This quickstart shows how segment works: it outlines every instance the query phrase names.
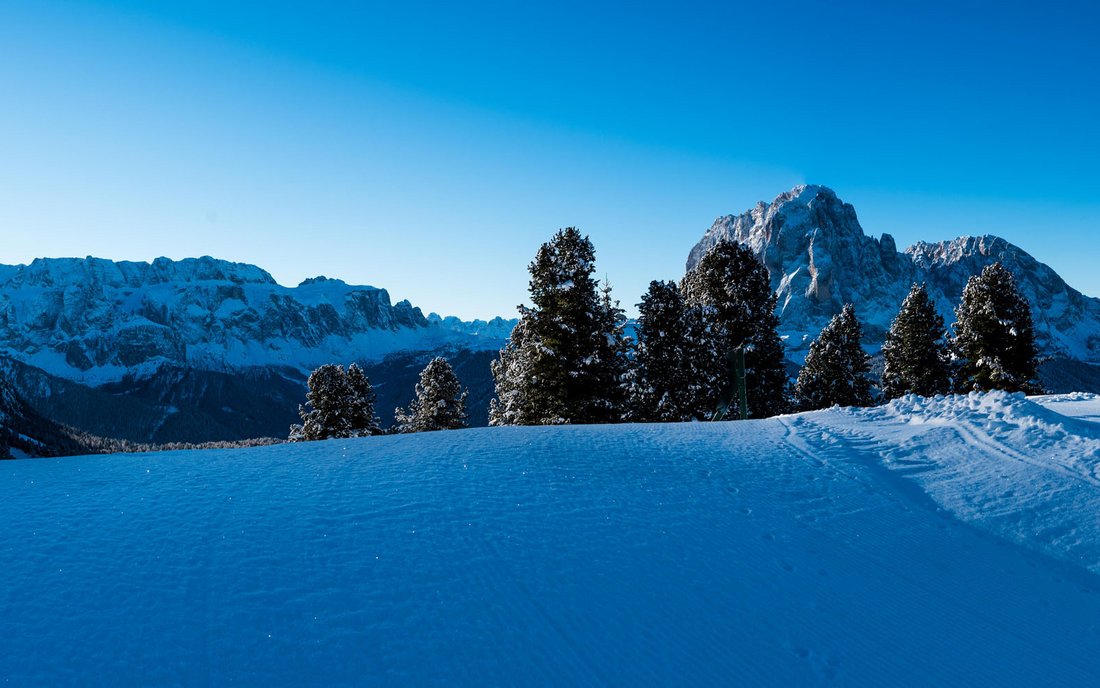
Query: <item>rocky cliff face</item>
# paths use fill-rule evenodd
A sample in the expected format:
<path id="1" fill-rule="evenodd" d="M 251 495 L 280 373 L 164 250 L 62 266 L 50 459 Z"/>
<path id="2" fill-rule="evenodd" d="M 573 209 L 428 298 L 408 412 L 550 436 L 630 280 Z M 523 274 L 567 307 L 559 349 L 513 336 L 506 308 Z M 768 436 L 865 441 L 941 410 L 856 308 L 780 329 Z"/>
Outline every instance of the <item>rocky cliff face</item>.
<path id="1" fill-rule="evenodd" d="M 64 378 L 98 385 L 154 371 L 164 366 L 224 371 L 273 366 L 303 371 L 327 362 L 377 359 L 389 353 L 406 350 L 431 350 L 448 344 L 477 350 L 500 348 L 510 322 L 466 323 L 453 318 L 426 317 L 406 300 L 392 305 L 387 290 L 318 277 L 291 288 L 278 285 L 267 272 L 255 266 L 205 258 L 176 261 L 160 258 L 151 263 L 121 262 L 99 259 L 39 259 L 26 266 L 0 266 L 0 352 Z"/>
<path id="2" fill-rule="evenodd" d="M 771 204 L 761 203 L 746 213 L 718 218 L 688 255 L 687 268 L 691 270 L 708 247 L 725 238 L 747 244 L 765 264 L 778 297 L 782 333 L 786 338 L 792 358 L 802 359 L 810 342 L 845 303 L 853 303 L 866 329 L 866 344 L 879 345 L 913 282 L 925 282 L 948 324 L 954 322 L 953 311 L 968 277 L 997 260 L 1014 272 L 1023 293 L 1031 302 L 1041 348 L 1046 354 L 1100 364 L 1100 300 L 1085 296 L 1072 288 L 1053 271 L 1016 246 L 996 237 L 968 237 L 934 244 L 920 243 L 901 253 L 888 233 L 876 239 L 865 234 L 851 205 L 843 202 L 829 188 L 807 185 L 779 195 Z"/>

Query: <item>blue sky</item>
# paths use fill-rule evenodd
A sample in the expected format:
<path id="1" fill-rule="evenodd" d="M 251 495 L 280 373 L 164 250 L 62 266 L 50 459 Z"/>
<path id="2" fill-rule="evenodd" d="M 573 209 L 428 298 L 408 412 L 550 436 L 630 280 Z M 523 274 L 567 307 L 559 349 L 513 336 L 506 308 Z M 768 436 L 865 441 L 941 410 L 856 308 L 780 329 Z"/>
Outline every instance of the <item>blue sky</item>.
<path id="1" fill-rule="evenodd" d="M 526 296 L 526 266 L 537 247 L 559 227 L 576 224 L 595 241 L 598 264 L 625 305 L 635 304 L 650 279 L 679 277 L 689 249 L 716 216 L 744 210 L 801 182 L 826 184 L 854 205 L 868 234 L 893 233 L 899 244 L 992 232 L 1019 244 L 1088 294 L 1100 295 L 1100 131 L 1100 40 L 1100 3 L 823 3 L 425 3 L 8 2 L 0 7 L 0 263 L 26 262 L 37 256 L 94 255 L 124 260 L 209 255 L 260 264 L 286 285 L 319 274 L 379 286 L 426 309 L 466 317 L 509 315 Z"/>

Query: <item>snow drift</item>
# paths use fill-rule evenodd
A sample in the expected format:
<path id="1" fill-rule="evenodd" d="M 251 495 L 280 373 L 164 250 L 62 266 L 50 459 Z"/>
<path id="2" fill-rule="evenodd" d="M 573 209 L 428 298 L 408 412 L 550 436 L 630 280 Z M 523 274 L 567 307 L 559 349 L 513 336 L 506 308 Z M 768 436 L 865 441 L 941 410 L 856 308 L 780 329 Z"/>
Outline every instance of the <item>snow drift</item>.
<path id="1" fill-rule="evenodd" d="M 1091 395 L 1033 398 L 996 394 L 932 399 L 906 398 L 879 409 L 838 409 L 759 421 L 694 424 L 485 429 L 238 450 L 15 461 L 0 465 L 0 566 L 6 575 L 0 590 L 0 674 L 15 685 L 77 683 L 484 684 L 959 685 L 1096 685 L 1100 679 L 1100 488 L 1100 399 Z"/>

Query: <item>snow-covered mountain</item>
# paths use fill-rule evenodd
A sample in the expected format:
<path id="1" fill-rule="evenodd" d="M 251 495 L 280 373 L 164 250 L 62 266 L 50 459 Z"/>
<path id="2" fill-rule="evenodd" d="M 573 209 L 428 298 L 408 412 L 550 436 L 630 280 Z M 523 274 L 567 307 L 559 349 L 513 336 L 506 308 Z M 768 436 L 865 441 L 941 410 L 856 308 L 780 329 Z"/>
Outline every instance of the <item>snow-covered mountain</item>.
<path id="1" fill-rule="evenodd" d="M 205 257 L 176 261 L 160 258 L 152 262 L 118 262 L 90 257 L 83 259 L 38 259 L 24 266 L 0 266 L 0 353 L 64 378 L 94 384 L 113 382 L 129 376 L 148 374 L 166 365 L 224 372 L 257 367 L 277 367 L 303 371 L 331 361 L 374 360 L 393 352 L 455 346 L 472 350 L 499 349 L 512 323 L 500 319 L 465 323 L 455 318 L 426 317 L 406 300 L 392 305 L 387 290 L 320 277 L 308 279 L 292 289 L 280 285 L 260 267 Z"/>
<path id="2" fill-rule="evenodd" d="M 296 287 L 283 287 L 259 267 L 209 258 L 121 262 L 91 258 L 36 259 L 28 265 L 0 266 L 0 374 L 38 413 L 92 434 L 138 442 L 198 442 L 284 435 L 304 397 L 304 381 L 310 370 L 323 363 L 364 363 L 379 394 L 377 411 L 384 422 L 391 419 L 394 406 L 408 404 L 419 369 L 430 356 L 441 352 L 451 360 L 471 392 L 471 423 L 483 424 L 491 382 L 487 360 L 502 346 L 515 321 L 498 318 L 470 322 L 423 312 L 406 301 L 392 303 L 386 290 L 322 277 L 307 279 Z"/>
<path id="3" fill-rule="evenodd" d="M 801 185 L 740 215 L 719 217 L 690 252 L 686 268 L 693 268 L 706 249 L 724 238 L 747 244 L 767 266 L 779 300 L 782 333 L 786 338 L 792 359 L 802 359 L 811 340 L 846 302 L 853 303 L 866 329 L 868 345 L 880 344 L 912 283 L 924 281 L 949 325 L 954 322 L 953 310 L 969 277 L 998 260 L 1014 273 L 1024 296 L 1031 302 L 1040 346 L 1045 354 L 1088 363 L 1100 363 L 1100 299 L 1090 298 L 1069 286 L 1052 268 L 1037 261 L 1023 249 L 994 236 L 968 237 L 937 243 L 919 243 L 900 253 L 889 233 L 876 238 L 864 234 L 853 206 L 840 200 L 832 190 L 821 186 Z"/>

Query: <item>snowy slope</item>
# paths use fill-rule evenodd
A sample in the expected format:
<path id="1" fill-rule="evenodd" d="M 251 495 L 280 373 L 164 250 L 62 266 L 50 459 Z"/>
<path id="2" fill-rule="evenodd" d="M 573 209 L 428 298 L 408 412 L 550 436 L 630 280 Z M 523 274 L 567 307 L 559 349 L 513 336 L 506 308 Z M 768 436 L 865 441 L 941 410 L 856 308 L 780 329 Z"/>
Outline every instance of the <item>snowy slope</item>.
<path id="1" fill-rule="evenodd" d="M 1035 399 L 992 395 L 931 400 L 905 399 L 880 409 L 829 411 L 739 423 L 488 429 L 223 451 L 16 461 L 0 465 L 0 565 L 6 576 L 0 591 L 0 674 L 13 684 L 293 684 L 936 685 L 1097 685 L 1100 680 L 1100 488 L 1100 399 L 1083 395 Z"/>
<path id="2" fill-rule="evenodd" d="M 1014 273 L 1023 294 L 1031 302 L 1039 343 L 1045 354 L 1096 364 L 1100 363 L 1100 299 L 1090 298 L 1069 286 L 1055 271 L 1013 244 L 993 236 L 967 237 L 936 243 L 919 243 L 900 253 L 889 233 L 877 238 L 866 235 L 851 204 L 845 203 L 830 188 L 802 184 L 742 214 L 718 217 L 689 254 L 686 267 L 690 270 L 709 247 L 721 240 L 734 240 L 748 245 L 768 268 L 772 285 L 778 296 L 781 321 L 780 332 L 785 336 L 792 358 L 801 362 L 811 341 L 846 302 L 854 303 L 872 349 L 881 342 L 913 282 L 924 282 L 948 325 L 954 322 L 953 310 L 969 277 L 998 260 Z"/>

